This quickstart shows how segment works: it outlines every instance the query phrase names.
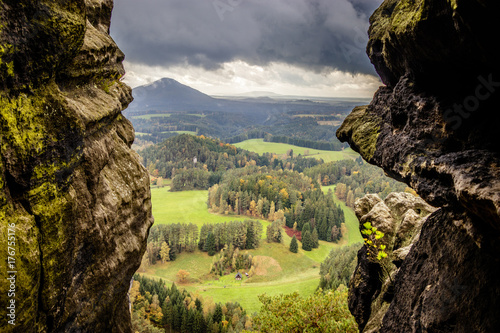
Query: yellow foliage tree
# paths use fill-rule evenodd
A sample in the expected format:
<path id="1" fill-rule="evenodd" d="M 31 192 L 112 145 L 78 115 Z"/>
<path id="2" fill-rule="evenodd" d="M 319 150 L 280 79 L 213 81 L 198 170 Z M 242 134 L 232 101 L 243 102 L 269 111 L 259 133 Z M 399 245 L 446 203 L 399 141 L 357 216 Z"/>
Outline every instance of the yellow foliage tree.
<path id="1" fill-rule="evenodd" d="M 178 271 L 177 276 L 178 282 L 183 283 L 187 282 L 187 280 L 190 274 L 188 271 L 182 269 Z"/>

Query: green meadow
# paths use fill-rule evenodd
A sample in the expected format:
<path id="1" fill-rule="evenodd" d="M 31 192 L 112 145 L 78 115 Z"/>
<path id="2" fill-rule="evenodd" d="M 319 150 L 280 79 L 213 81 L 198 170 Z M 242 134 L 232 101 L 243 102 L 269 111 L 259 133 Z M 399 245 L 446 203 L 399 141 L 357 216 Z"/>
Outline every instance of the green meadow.
<path id="1" fill-rule="evenodd" d="M 246 216 L 211 214 L 207 208 L 208 190 L 194 191 L 170 192 L 170 187 L 166 186 L 161 188 L 152 188 L 151 192 L 153 211 L 153 215 L 155 219 L 155 224 L 188 223 L 193 223 L 200 227 L 204 224 L 209 223 L 218 223 L 232 221 L 241 221 L 251 218 Z"/>
<path id="2" fill-rule="evenodd" d="M 150 277 L 161 278 L 169 283 L 177 282 L 176 274 L 181 269 L 187 270 L 190 275 L 187 283 L 178 285 L 209 302 L 239 302 L 249 313 L 258 312 L 261 306 L 257 296 L 263 294 L 273 295 L 291 293 L 295 291 L 304 296 L 312 294 L 318 286 L 320 263 L 329 255 L 330 249 L 363 241 L 358 226 L 358 221 L 353 211 L 334 196 L 334 200 L 344 209 L 345 222 L 342 226 L 343 237 L 337 244 L 321 241 L 319 248 L 308 251 L 302 250 L 299 244 L 299 252 L 295 255 L 288 250 L 291 239 L 284 231 L 283 243 L 266 243 L 265 238 L 265 228 L 270 222 L 260 220 L 263 226 L 262 242 L 260 248 L 246 251 L 258 260 L 259 273 L 249 278 L 243 277 L 242 281 L 236 281 L 233 274 L 218 278 L 208 275 L 214 258 L 198 250 L 192 253 L 181 253 L 175 261 L 156 265 L 141 269 L 140 273 Z M 200 227 L 206 223 L 218 223 L 237 220 L 243 220 L 251 218 L 246 216 L 215 214 L 208 211 L 207 204 L 208 191 L 194 191 L 170 192 L 169 182 L 165 181 L 165 187 L 151 189 L 153 212 L 156 224 L 185 223 L 193 223 Z M 308 153 L 309 157 L 321 158 L 326 162 L 349 158 L 355 158 L 359 155 L 350 149 L 339 152 L 310 149 L 286 144 L 265 142 L 261 139 L 254 139 L 241 142 L 235 146 L 259 153 L 271 152 L 282 155 L 292 148 L 295 155 Z M 330 189 L 335 190 L 335 185 L 322 188 L 325 193 Z"/>
<path id="3" fill-rule="evenodd" d="M 196 251 L 192 253 L 181 253 L 175 261 L 151 266 L 139 272 L 150 277 L 161 278 L 169 283 L 177 281 L 176 274 L 181 269 L 187 270 L 190 274 L 188 283 L 179 285 L 207 301 L 220 302 L 238 301 L 250 314 L 260 309 L 258 295 L 263 294 L 274 295 L 282 293 L 290 293 L 295 291 L 304 296 L 312 294 L 317 288 L 319 281 L 319 265 L 327 256 L 332 248 L 362 241 L 358 228 L 358 223 L 351 209 L 342 205 L 346 216 L 346 222 L 343 226 L 344 237 L 338 244 L 320 241 L 320 247 L 311 251 L 304 251 L 300 248 L 298 254 L 292 254 L 288 249 L 291 238 L 284 233 L 283 244 L 268 243 L 264 240 L 265 236 L 265 227 L 269 222 L 260 220 L 264 227 L 261 248 L 247 251 L 254 257 L 258 257 L 262 262 L 260 275 L 255 275 L 249 278 L 243 277 L 242 281 L 236 281 L 233 274 L 224 276 L 216 280 L 208 276 L 213 258 L 200 251 Z M 250 218 L 245 216 L 212 214 L 208 211 L 206 203 L 209 191 L 194 191 L 170 192 L 168 186 L 164 187 L 151 189 L 153 210 L 156 224 L 183 223 L 194 223 L 200 227 L 205 223 L 218 223 L 235 220 L 244 220 Z M 324 187 L 325 192 L 331 187 Z"/>
<path id="4" fill-rule="evenodd" d="M 180 130 L 176 131 L 164 131 L 160 133 L 171 133 L 169 132 L 180 134 L 178 135 L 182 134 L 185 134 L 196 135 L 196 132 L 194 131 L 185 131 Z"/>
<path id="5" fill-rule="evenodd" d="M 292 148 L 295 156 L 301 154 L 301 155 L 313 158 L 322 159 L 326 162 L 335 161 L 345 159 L 356 159 L 359 155 L 350 148 L 348 148 L 342 151 L 332 151 L 320 150 L 309 148 L 300 147 L 288 144 L 269 142 L 264 142 L 264 139 L 250 139 L 234 144 L 236 147 L 262 154 L 268 152 L 278 154 L 284 154 Z"/>
<path id="6" fill-rule="evenodd" d="M 169 117 L 172 115 L 169 113 L 161 113 L 157 114 L 147 114 L 143 115 L 133 116 L 133 118 L 140 119 L 145 119 L 149 120 L 153 117 Z"/>

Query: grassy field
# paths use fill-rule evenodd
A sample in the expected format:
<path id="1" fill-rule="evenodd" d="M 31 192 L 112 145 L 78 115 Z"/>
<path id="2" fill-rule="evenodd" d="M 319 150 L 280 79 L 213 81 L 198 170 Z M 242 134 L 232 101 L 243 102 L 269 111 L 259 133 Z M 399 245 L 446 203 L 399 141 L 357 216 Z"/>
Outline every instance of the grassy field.
<path id="1" fill-rule="evenodd" d="M 213 258 L 200 251 L 192 253 L 181 253 L 174 262 L 155 265 L 140 273 L 150 277 L 161 278 L 171 283 L 176 281 L 176 274 L 181 268 L 190 272 L 190 282 L 179 286 L 208 300 L 219 302 L 238 301 L 250 314 L 260 309 L 258 295 L 263 294 L 274 295 L 296 291 L 305 296 L 312 294 L 318 285 L 319 281 L 319 265 L 328 255 L 332 248 L 354 243 L 362 239 L 358 229 L 358 223 L 353 211 L 341 203 L 346 215 L 346 223 L 343 227 L 344 237 L 338 244 L 320 241 L 320 247 L 311 251 L 304 251 L 299 248 L 299 253 L 293 254 L 288 251 L 291 238 L 284 233 L 284 240 L 282 244 L 273 243 L 269 244 L 264 239 L 260 248 L 247 251 L 253 256 L 271 257 L 263 275 L 254 276 L 248 279 L 244 277 L 242 281 L 235 281 L 233 274 L 222 277 L 217 280 L 207 277 Z M 198 191 L 169 192 L 169 186 L 161 188 L 151 188 L 152 195 L 153 213 L 156 224 L 183 223 L 193 223 L 200 226 L 206 223 L 218 223 L 226 221 L 249 219 L 244 216 L 210 214 L 206 205 L 208 191 Z M 265 237 L 265 227 L 269 222 L 261 221 L 264 227 L 263 238 Z M 332 187 L 323 187 L 325 192 Z"/>
<path id="2" fill-rule="evenodd" d="M 172 115 L 168 113 L 161 113 L 159 114 L 148 114 L 136 116 L 131 117 L 133 118 L 140 119 L 148 119 L 148 120 L 152 118 L 153 117 L 169 117 Z"/>
<path id="3" fill-rule="evenodd" d="M 345 159 L 356 159 L 359 155 L 351 149 L 349 147 L 343 151 L 329 151 L 300 147 L 282 143 L 266 142 L 262 139 L 249 139 L 235 144 L 235 146 L 261 154 L 268 152 L 279 154 L 283 154 L 292 148 L 295 156 L 299 154 L 305 156 L 307 150 L 308 152 L 307 157 L 313 157 L 318 159 L 322 159 L 326 162 L 335 161 Z"/>
<path id="4" fill-rule="evenodd" d="M 207 277 L 213 258 L 202 252 L 198 251 L 191 254 L 187 253 L 181 253 L 174 262 L 159 264 L 149 267 L 143 274 L 149 277 L 161 278 L 169 283 L 176 281 L 176 274 L 181 268 L 190 272 L 189 283 L 178 285 L 195 294 L 202 296 L 205 301 L 209 299 L 216 303 L 221 302 L 238 301 L 248 312 L 252 313 L 259 310 L 260 306 L 258 295 L 263 294 L 274 295 L 282 293 L 289 293 L 296 291 L 305 296 L 309 295 L 315 291 L 319 281 L 319 264 L 302 253 L 294 254 L 290 253 L 286 244 L 268 243 L 264 241 L 259 249 L 246 251 L 256 258 L 264 258 L 266 264 L 260 274 L 249 278 L 244 277 L 242 281 L 236 281 L 233 274 L 227 275 L 216 280 Z"/>
<path id="5" fill-rule="evenodd" d="M 194 131 L 164 131 L 160 133 L 171 133 L 169 132 L 180 134 L 178 135 L 182 134 L 185 134 L 196 135 L 196 132 Z"/>
<path id="6" fill-rule="evenodd" d="M 160 188 L 152 188 L 151 191 L 153 211 L 153 215 L 155 219 L 155 224 L 188 223 L 194 223 L 200 227 L 206 223 L 217 223 L 231 221 L 240 221 L 251 218 L 245 216 L 213 214 L 208 211 L 207 206 L 208 191 L 204 190 L 200 191 L 169 192 L 170 188 L 167 186 Z"/>

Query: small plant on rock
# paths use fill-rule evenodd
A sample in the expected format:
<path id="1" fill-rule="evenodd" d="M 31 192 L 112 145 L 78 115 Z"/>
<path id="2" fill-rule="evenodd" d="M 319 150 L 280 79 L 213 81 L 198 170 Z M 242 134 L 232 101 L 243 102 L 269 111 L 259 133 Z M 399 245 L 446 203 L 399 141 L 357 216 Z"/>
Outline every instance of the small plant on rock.
<path id="1" fill-rule="evenodd" d="M 387 266 L 388 262 L 383 260 L 389 256 L 385 251 L 386 249 L 386 244 L 380 244 L 382 239 L 385 235 L 382 231 L 378 230 L 377 227 L 372 226 L 371 222 L 365 222 L 363 225 L 364 228 L 361 232 L 363 236 L 364 242 L 367 248 L 367 255 L 370 260 L 374 262 L 378 262 L 389 278 L 392 284 L 392 280 L 391 276 L 390 271 Z"/>

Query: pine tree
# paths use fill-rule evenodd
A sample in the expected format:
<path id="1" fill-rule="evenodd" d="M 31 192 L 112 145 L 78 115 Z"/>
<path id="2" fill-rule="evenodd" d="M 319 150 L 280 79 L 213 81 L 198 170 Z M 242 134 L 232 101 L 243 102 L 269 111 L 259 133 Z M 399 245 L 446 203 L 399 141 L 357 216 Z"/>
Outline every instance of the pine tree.
<path id="1" fill-rule="evenodd" d="M 209 232 L 207 236 L 206 245 L 206 249 L 208 253 L 209 256 L 211 256 L 215 255 L 216 251 L 215 241 L 215 237 L 213 233 L 211 232 Z"/>
<path id="2" fill-rule="evenodd" d="M 302 233 L 306 232 L 307 230 L 310 234 L 311 232 L 311 228 L 309 223 L 305 223 L 303 226 L 301 232 L 302 230 Z"/>
<path id="3" fill-rule="evenodd" d="M 313 243 L 311 233 L 307 230 L 304 232 L 302 232 L 302 249 L 306 251 L 311 251 L 313 247 Z"/>
<path id="4" fill-rule="evenodd" d="M 318 248 L 319 246 L 319 239 L 318 232 L 316 228 L 314 228 L 311 235 L 312 239 L 312 247 L 314 248 Z"/>
<path id="5" fill-rule="evenodd" d="M 246 243 L 245 246 L 246 249 L 253 249 L 254 247 L 254 240 L 255 236 L 254 235 L 253 226 L 249 225 L 247 225 Z"/>
<path id="6" fill-rule="evenodd" d="M 195 314 L 192 330 L 193 333 L 201 333 L 206 331 L 205 324 L 205 323 L 202 312 L 200 311 L 196 311 Z"/>
<path id="7" fill-rule="evenodd" d="M 188 332 L 188 319 L 189 321 L 188 309 L 187 311 L 184 307 L 183 309 L 181 322 L 181 326 L 180 330 L 183 332 Z"/>
<path id="8" fill-rule="evenodd" d="M 297 253 L 298 251 L 298 245 L 297 240 L 295 236 L 295 234 L 292 238 L 290 245 L 290 246 L 289 250 L 293 253 Z"/>
<path id="9" fill-rule="evenodd" d="M 214 323 L 218 323 L 218 322 L 222 321 L 223 314 L 221 306 L 219 302 L 216 306 L 213 316 L 213 321 Z"/>
<path id="10" fill-rule="evenodd" d="M 196 297 L 195 304 L 197 311 L 200 311 L 200 313 L 203 309 L 202 302 L 197 298 Z"/>

